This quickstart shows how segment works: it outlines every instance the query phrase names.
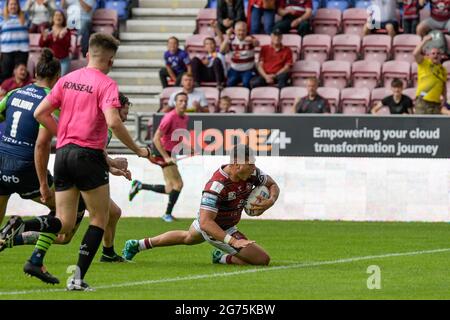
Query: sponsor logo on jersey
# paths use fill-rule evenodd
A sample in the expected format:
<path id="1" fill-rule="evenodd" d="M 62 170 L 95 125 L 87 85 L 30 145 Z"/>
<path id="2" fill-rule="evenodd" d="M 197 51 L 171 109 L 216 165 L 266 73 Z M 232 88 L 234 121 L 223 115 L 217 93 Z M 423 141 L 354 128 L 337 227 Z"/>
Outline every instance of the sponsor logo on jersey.
<path id="1" fill-rule="evenodd" d="M 215 208 L 217 204 L 218 197 L 209 193 L 203 193 L 201 200 L 201 206 L 204 206 L 211 207 Z"/>
<path id="2" fill-rule="evenodd" d="M 214 181 L 211 186 L 210 190 L 216 192 L 216 193 L 220 193 L 223 190 L 224 186 L 223 184 L 217 181 Z"/>
<path id="3" fill-rule="evenodd" d="M 1 181 L 8 183 L 20 184 L 20 179 L 14 175 L 10 175 L 2 174 L 1 170 L 0 172 L 0 177 Z"/>
<path id="4" fill-rule="evenodd" d="M 77 83 L 66 81 L 63 85 L 63 89 L 73 90 L 83 92 L 87 92 L 91 94 L 93 93 L 93 86 Z"/>
<path id="5" fill-rule="evenodd" d="M 229 192 L 228 195 L 228 200 L 235 200 L 236 198 L 236 192 L 232 191 L 234 192 Z"/>

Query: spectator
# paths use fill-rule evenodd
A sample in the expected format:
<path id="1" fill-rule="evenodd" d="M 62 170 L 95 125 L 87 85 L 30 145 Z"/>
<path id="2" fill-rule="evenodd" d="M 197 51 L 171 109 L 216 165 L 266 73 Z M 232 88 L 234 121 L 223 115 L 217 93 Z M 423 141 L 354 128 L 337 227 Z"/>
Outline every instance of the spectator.
<path id="1" fill-rule="evenodd" d="M 46 47 L 50 48 L 53 52 L 56 58 L 59 59 L 61 66 L 61 77 L 70 72 L 70 60 L 69 53 L 71 41 L 71 34 L 67 27 L 67 23 L 65 15 L 62 10 L 56 10 L 53 14 L 52 21 L 52 25 L 51 30 L 44 30 L 41 34 L 39 42 L 40 47 Z"/>
<path id="2" fill-rule="evenodd" d="M 222 96 L 219 101 L 219 112 L 222 113 L 235 113 L 235 111 L 234 110 L 230 110 L 232 104 L 230 103 L 232 102 L 230 97 L 228 96 Z"/>
<path id="3" fill-rule="evenodd" d="M 441 63 L 442 55 L 442 51 L 438 48 L 433 47 L 426 50 L 426 57 L 422 53 L 423 47 L 432 39 L 432 35 L 426 35 L 420 44 L 418 44 L 413 53 L 413 54 L 418 65 L 417 74 L 418 72 L 418 79 L 416 95 L 416 101 L 415 112 L 418 114 L 439 114 L 441 111 L 441 98 L 446 99 L 446 91 L 447 71 Z"/>
<path id="4" fill-rule="evenodd" d="M 81 37 L 81 50 L 84 57 L 85 57 L 88 50 L 89 40 L 92 24 L 92 18 L 96 3 L 96 0 L 61 0 L 61 8 L 67 8 L 66 12 L 67 14 L 67 24 L 70 29 L 76 29 Z"/>
<path id="5" fill-rule="evenodd" d="M 426 19 L 419 24 L 417 28 L 417 34 L 423 37 L 431 30 L 435 29 L 439 30 L 446 29 L 449 34 L 450 32 L 450 0 L 433 0 L 435 1 L 430 1 L 431 7 L 430 17 Z M 426 5 L 427 0 L 419 0 L 419 3 L 422 7 Z"/>
<path id="6" fill-rule="evenodd" d="M 274 29 L 279 29 L 282 33 L 286 34 L 292 29 L 296 29 L 298 34 L 301 36 L 304 36 L 310 32 L 311 27 L 310 23 L 310 19 L 312 16 L 312 0 L 280 0 L 278 8 L 278 13 L 283 19 L 274 25 Z"/>
<path id="7" fill-rule="evenodd" d="M 301 98 L 297 98 L 293 105 L 294 113 L 330 113 L 330 107 L 328 101 L 322 97 L 317 93 L 318 83 L 318 78 L 310 78 L 307 80 L 306 87 L 308 92 L 307 96 Z"/>
<path id="8" fill-rule="evenodd" d="M 251 84 L 252 88 L 269 85 L 276 84 L 280 90 L 288 85 L 290 69 L 293 63 L 292 52 L 289 48 L 282 45 L 282 33 L 276 29 L 271 33 L 271 45 L 266 45 L 261 48 L 259 63 L 257 64 L 257 68 L 259 75 L 252 79 Z"/>
<path id="9" fill-rule="evenodd" d="M 245 22 L 239 21 L 235 26 L 234 34 L 231 34 L 230 29 L 222 44 L 220 50 L 222 54 L 231 53 L 231 66 L 228 72 L 227 86 L 236 86 L 242 81 L 244 87 L 250 88 L 250 81 L 255 74 L 255 48 L 258 44 L 257 40 L 251 36 L 247 36 L 247 26 Z"/>
<path id="10" fill-rule="evenodd" d="M 175 107 L 175 98 L 178 92 L 185 92 L 188 96 L 188 103 L 186 112 L 209 112 L 208 106 L 208 102 L 204 93 L 199 89 L 194 87 L 194 80 L 192 74 L 184 73 L 181 80 L 182 89 L 173 93 L 170 97 L 168 104 L 169 108 Z M 167 108 L 160 111 L 163 112 L 167 112 Z"/>
<path id="11" fill-rule="evenodd" d="M 198 57 L 194 57 L 191 64 L 192 66 L 192 71 L 195 83 L 195 86 L 200 86 L 202 82 L 216 82 L 219 89 L 222 89 L 224 86 L 226 65 L 224 56 L 221 53 L 217 52 L 216 42 L 215 42 L 214 38 L 209 37 L 204 39 L 204 44 L 207 55 L 200 58 Z"/>
<path id="12" fill-rule="evenodd" d="M 403 90 L 403 81 L 396 78 L 391 81 L 391 87 L 393 95 L 388 96 L 379 102 L 372 108 L 371 113 L 375 114 L 384 106 L 389 107 L 390 113 L 393 114 L 413 114 L 413 101 L 407 96 L 402 94 Z"/>
<path id="13" fill-rule="evenodd" d="M 232 30 L 235 24 L 240 21 L 247 21 L 245 16 L 243 0 L 218 0 L 217 7 L 217 28 L 219 33 L 225 34 L 230 29 Z"/>
<path id="14" fill-rule="evenodd" d="M 180 86 L 182 76 L 185 72 L 192 73 L 191 62 L 189 56 L 187 52 L 179 48 L 179 42 L 178 38 L 174 37 L 170 37 L 168 40 L 167 47 L 168 50 L 164 53 L 165 67 L 161 68 L 159 73 L 162 86 L 165 88 L 169 86 L 167 79 L 168 77 L 175 82 L 175 86 Z"/>
<path id="15" fill-rule="evenodd" d="M 29 43 L 28 24 L 24 12 L 20 9 L 20 4 L 18 0 L 7 0 L 3 12 L 3 21 L 1 24 L 0 36 L 1 56 L 1 64 L 0 83 L 11 76 L 16 65 L 20 63 L 27 65 L 29 50 Z"/>
<path id="16" fill-rule="evenodd" d="M 42 33 L 46 29 L 50 28 L 50 18 L 53 12 L 56 8 L 55 0 L 27 0 L 25 4 L 23 9 L 28 15 L 28 16 L 31 21 L 31 25 L 29 29 L 29 33 Z"/>
<path id="17" fill-rule="evenodd" d="M 23 87 L 33 82 L 32 76 L 28 72 L 27 67 L 24 63 L 20 63 L 15 66 L 12 77 L 3 81 L 0 87 L 0 99 L 4 97 L 7 93 L 15 89 Z"/>
<path id="18" fill-rule="evenodd" d="M 420 18 L 420 9 L 423 7 L 420 7 L 419 2 L 418 0 L 403 0 L 403 33 L 408 34 L 416 34 L 417 25 L 419 24 Z"/>
<path id="19" fill-rule="evenodd" d="M 248 4 L 247 15 L 247 22 L 250 30 L 250 34 L 260 34 L 261 28 L 261 19 L 263 19 L 264 33 L 266 34 L 270 34 L 274 26 L 276 9 L 277 4 L 277 0 L 250 0 Z"/>
<path id="20" fill-rule="evenodd" d="M 394 37 L 398 33 L 399 25 L 396 15 L 397 5 L 397 0 L 372 0 L 372 4 L 369 8 L 371 11 L 370 16 L 366 24 L 364 25 L 363 36 L 380 29 L 386 29 L 389 36 Z M 373 8 L 378 8 L 377 10 L 373 10 Z"/>

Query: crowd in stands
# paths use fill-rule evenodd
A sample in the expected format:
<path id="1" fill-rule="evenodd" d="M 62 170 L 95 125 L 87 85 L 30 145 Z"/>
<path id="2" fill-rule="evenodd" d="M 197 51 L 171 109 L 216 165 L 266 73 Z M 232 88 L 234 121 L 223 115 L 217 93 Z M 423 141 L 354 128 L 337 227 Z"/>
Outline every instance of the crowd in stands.
<path id="1" fill-rule="evenodd" d="M 206 96 L 210 111 L 221 112 L 219 98 L 224 97 L 232 104 L 226 110 L 235 112 L 362 113 L 391 113 L 400 114 L 423 113 L 450 113 L 446 111 L 450 97 L 450 82 L 447 77 L 450 70 L 450 0 L 333 0 L 218 0 L 209 2 L 209 8 L 202 9 L 197 17 L 197 33 L 188 38 L 184 50 L 177 46 L 175 51 L 171 49 L 170 38 L 165 58 L 165 65 L 160 72 L 169 76 L 160 80 L 164 88 L 161 98 L 161 108 L 173 91 L 170 86 L 179 84 L 181 76 L 186 73 L 194 79 L 194 86 Z M 224 88 L 240 92 L 233 97 L 224 96 Z M 422 101 L 440 105 L 432 108 L 420 108 Z M 427 94 L 431 85 L 436 92 Z M 218 92 L 210 92 L 212 86 Z M 176 59 L 166 58 L 176 55 Z"/>
<path id="2" fill-rule="evenodd" d="M 0 50 L 1 54 L 0 71 L 0 96 L 2 97 L 11 90 L 21 87 L 33 82 L 35 67 L 40 55 L 42 48 L 50 48 L 61 63 L 61 75 L 65 75 L 72 70 L 87 64 L 86 56 L 90 34 L 98 30 L 115 23 L 111 33 L 117 29 L 117 22 L 98 20 L 100 28 L 93 24 L 94 13 L 104 10 L 109 12 L 114 11 L 116 21 L 118 13 L 111 9 L 101 9 L 107 6 L 108 0 L 103 1 L 89 0 L 8 0 L 0 2 L 2 13 L 0 20 Z M 122 1 L 128 5 L 128 0 L 113 0 Z"/>

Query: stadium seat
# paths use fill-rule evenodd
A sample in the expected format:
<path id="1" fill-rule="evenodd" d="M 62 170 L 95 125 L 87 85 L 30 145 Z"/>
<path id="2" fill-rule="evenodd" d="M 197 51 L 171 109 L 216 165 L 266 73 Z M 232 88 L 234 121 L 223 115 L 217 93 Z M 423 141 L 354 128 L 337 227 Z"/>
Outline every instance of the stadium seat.
<path id="1" fill-rule="evenodd" d="M 366 88 L 373 89 L 378 86 L 380 80 L 381 68 L 381 64 L 377 61 L 369 62 L 365 60 L 362 60 L 353 62 L 352 67 L 352 77 L 353 87 L 360 88 Z"/>
<path id="2" fill-rule="evenodd" d="M 216 20 L 217 18 L 217 10 L 212 8 L 203 8 L 205 9 L 200 9 L 196 19 L 197 31 L 200 34 L 214 32 L 214 29 L 211 24 L 211 20 Z"/>
<path id="3" fill-rule="evenodd" d="M 393 39 L 393 43 L 392 47 L 394 55 L 394 60 L 406 61 L 411 63 L 415 61 L 414 57 L 412 53 L 415 48 L 421 41 L 421 37 L 417 35 L 411 34 L 398 34 Z"/>
<path id="4" fill-rule="evenodd" d="M 295 62 L 291 70 L 291 77 L 293 86 L 302 87 L 306 87 L 306 80 L 311 77 L 315 77 L 320 79 L 320 64 L 318 61 L 310 60 L 301 60 Z"/>
<path id="5" fill-rule="evenodd" d="M 320 87 L 317 90 L 318 94 L 328 101 L 330 108 L 331 113 L 337 113 L 339 112 L 340 98 L 340 90 L 336 88 Z"/>
<path id="6" fill-rule="evenodd" d="M 323 86 L 333 88 L 342 89 L 346 87 L 350 78 L 351 72 L 351 63 L 347 61 L 330 60 L 323 62 L 321 71 L 323 82 Z"/>
<path id="7" fill-rule="evenodd" d="M 98 32 L 107 33 L 112 35 L 115 34 L 118 29 L 118 16 L 117 11 L 110 9 L 96 9 L 93 15 L 92 22 L 92 28 L 94 32 Z"/>
<path id="8" fill-rule="evenodd" d="M 390 89 L 383 87 L 379 87 L 381 88 L 374 88 L 371 93 L 371 101 L 370 106 L 373 108 L 378 102 L 382 100 L 386 97 L 392 95 L 392 91 Z"/>
<path id="9" fill-rule="evenodd" d="M 270 35 L 262 34 L 254 34 L 253 37 L 257 39 L 259 44 L 258 45 L 255 49 L 255 61 L 258 62 L 259 60 L 259 56 L 261 49 L 262 46 L 269 45 L 271 44 L 271 40 Z"/>
<path id="10" fill-rule="evenodd" d="M 331 38 L 329 35 L 319 34 L 310 34 L 303 37 L 302 49 L 304 60 L 313 60 L 318 61 L 322 63 L 327 60 L 330 52 L 331 46 Z"/>
<path id="11" fill-rule="evenodd" d="M 294 113 L 293 106 L 293 105 L 295 101 L 298 97 L 303 97 L 307 95 L 307 89 L 303 87 L 298 87 L 292 86 L 294 87 L 286 87 L 280 90 L 280 112 L 283 113 Z"/>
<path id="12" fill-rule="evenodd" d="M 333 9 L 337 9 L 343 12 L 344 11 L 350 6 L 349 1 L 345 0 L 330 0 L 326 1 L 326 8 Z"/>
<path id="13" fill-rule="evenodd" d="M 37 33 L 29 33 L 29 59 L 31 59 L 37 63 L 41 54 L 41 48 L 39 45 L 39 41 L 41 34 Z"/>
<path id="14" fill-rule="evenodd" d="M 339 9 L 334 9 L 322 8 L 317 10 L 317 12 L 313 20 L 313 29 L 314 33 L 319 34 L 327 34 L 332 37 L 337 34 L 340 30 L 342 14 Z"/>
<path id="15" fill-rule="evenodd" d="M 257 113 L 274 113 L 278 111 L 279 89 L 275 87 L 260 87 L 252 89 L 250 96 L 250 112 Z"/>
<path id="16" fill-rule="evenodd" d="M 444 68 L 445 67 L 447 71 L 447 85 L 450 85 L 450 60 L 446 61 L 443 64 Z"/>
<path id="17" fill-rule="evenodd" d="M 371 0 L 357 0 L 355 3 L 355 8 L 367 9 L 371 4 Z"/>
<path id="18" fill-rule="evenodd" d="M 249 102 L 250 90 L 246 88 L 242 87 L 226 87 L 228 88 L 224 88 L 221 92 L 221 96 L 226 96 L 230 97 L 231 101 L 231 105 L 230 110 L 234 111 L 237 113 L 243 113 L 247 112 L 247 107 Z"/>
<path id="19" fill-rule="evenodd" d="M 192 58 L 196 56 L 199 56 L 206 55 L 206 51 L 203 43 L 205 38 L 210 37 L 210 35 L 208 34 L 195 34 L 187 37 L 185 43 L 185 48 L 187 52 L 190 56 Z"/>
<path id="20" fill-rule="evenodd" d="M 202 91 L 205 95 L 207 99 L 208 103 L 208 108 L 210 113 L 218 112 L 219 92 L 220 91 L 216 88 L 208 87 L 199 87 L 198 89 Z"/>
<path id="21" fill-rule="evenodd" d="M 404 88 L 408 88 L 409 84 L 411 69 L 410 63 L 405 61 L 400 61 L 393 60 L 385 62 L 382 66 L 382 76 L 385 88 L 391 88 L 391 82 L 394 78 L 398 78 L 402 80 L 404 84 Z"/>
<path id="22" fill-rule="evenodd" d="M 360 36 L 352 34 L 340 34 L 333 37 L 332 44 L 332 48 L 334 60 L 338 60 L 352 62 L 358 59 L 359 54 L 361 45 L 361 40 Z"/>
<path id="23" fill-rule="evenodd" d="M 364 60 L 373 61 L 377 61 L 381 63 L 389 59 L 390 54 L 391 50 L 391 37 L 387 35 L 367 35 L 363 37 L 362 44 L 362 50 L 364 54 Z"/>
<path id="24" fill-rule="evenodd" d="M 183 88 L 179 87 L 167 87 L 165 88 L 164 88 L 159 96 L 160 102 L 160 109 L 161 109 L 168 106 L 168 104 L 170 97 L 173 93 L 181 90 Z"/>
<path id="25" fill-rule="evenodd" d="M 341 107 L 342 113 L 347 114 L 365 114 L 368 110 L 368 106 L 370 102 L 370 90 L 367 88 L 345 88 L 341 90 Z"/>
<path id="26" fill-rule="evenodd" d="M 416 96 L 416 94 L 417 88 L 413 87 L 415 88 L 410 88 L 404 89 L 402 94 L 407 96 L 411 98 L 415 104 Z"/>
<path id="27" fill-rule="evenodd" d="M 342 21 L 343 31 L 346 34 L 352 34 L 361 35 L 363 31 L 364 26 L 367 22 L 368 14 L 365 9 L 357 8 L 349 8 L 343 12 L 343 17 Z"/>
<path id="28" fill-rule="evenodd" d="M 417 87 L 418 75 L 418 70 L 417 72 L 418 66 L 416 62 L 412 62 L 414 63 L 411 63 L 411 77 L 412 85 L 415 87 Z"/>
<path id="29" fill-rule="evenodd" d="M 87 66 L 88 62 L 87 59 L 81 59 L 77 60 L 71 60 L 70 63 L 70 72 L 74 71 Z"/>
<path id="30" fill-rule="evenodd" d="M 296 34 L 284 34 L 282 40 L 282 44 L 285 46 L 290 48 L 292 52 L 293 56 L 293 62 L 297 61 L 299 59 L 301 51 L 301 44 L 302 40 L 300 36 Z"/>
<path id="31" fill-rule="evenodd" d="M 129 13 L 128 8 L 128 4 L 129 6 L 128 0 L 106 0 L 105 5 L 105 9 L 112 9 L 117 11 L 118 17 L 120 20 L 124 20 L 128 19 Z"/>

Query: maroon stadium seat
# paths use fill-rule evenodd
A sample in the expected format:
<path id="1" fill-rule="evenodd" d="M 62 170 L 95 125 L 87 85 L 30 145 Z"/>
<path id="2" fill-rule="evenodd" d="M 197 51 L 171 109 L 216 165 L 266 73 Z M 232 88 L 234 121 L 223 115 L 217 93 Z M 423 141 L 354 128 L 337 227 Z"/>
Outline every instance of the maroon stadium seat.
<path id="1" fill-rule="evenodd" d="M 181 90 L 183 88 L 179 87 L 167 87 L 162 90 L 162 91 L 159 98 L 160 98 L 160 107 L 161 109 L 168 106 L 168 104 L 170 97 L 173 93 Z"/>
<path id="2" fill-rule="evenodd" d="M 307 95 L 307 89 L 303 87 L 286 87 L 282 89 L 281 88 L 280 97 L 280 112 L 283 113 L 294 113 L 293 106 L 294 103 L 297 97 L 303 97 Z"/>
<path id="3" fill-rule="evenodd" d="M 366 24 L 368 16 L 366 9 L 356 8 L 348 8 L 343 13 L 343 19 L 342 23 L 343 27 L 343 32 L 346 34 L 350 34 L 361 35 L 363 31 L 364 25 Z"/>
<path id="4" fill-rule="evenodd" d="M 403 95 L 405 95 L 411 98 L 414 104 L 415 104 L 416 96 L 416 94 L 417 88 L 408 88 L 404 90 L 403 91 Z"/>
<path id="5" fill-rule="evenodd" d="M 386 97 L 392 95 L 392 91 L 390 89 L 383 87 L 379 87 L 381 88 L 376 88 L 372 90 L 371 95 L 371 101 L 370 106 L 373 107 L 380 101 L 384 99 Z"/>
<path id="6" fill-rule="evenodd" d="M 219 92 L 220 91 L 216 88 L 208 87 L 199 87 L 198 89 L 202 91 L 205 95 L 208 102 L 208 108 L 210 113 L 218 112 Z"/>
<path id="7" fill-rule="evenodd" d="M 363 114 L 367 113 L 370 100 L 370 90 L 366 88 L 345 88 L 341 90 L 341 107 L 342 113 L 347 114 Z"/>
<path id="8" fill-rule="evenodd" d="M 373 61 L 361 60 L 353 62 L 352 67 L 352 76 L 353 86 L 358 88 L 361 87 L 365 87 L 371 89 L 375 88 L 378 84 L 380 79 L 381 71 L 381 64 L 377 61 Z"/>
<path id="9" fill-rule="evenodd" d="M 411 69 L 410 63 L 405 61 L 398 61 L 393 60 L 387 61 L 382 65 L 382 76 L 384 83 L 385 88 L 391 88 L 391 82 L 394 78 L 398 78 L 402 80 L 404 84 L 404 88 L 407 88 L 409 84 Z"/>
<path id="10" fill-rule="evenodd" d="M 214 29 L 210 22 L 217 19 L 217 10 L 214 8 L 204 8 L 199 10 L 198 14 L 196 19 L 197 31 L 200 34 L 205 34 L 203 33 L 209 34 L 214 31 Z"/>
<path id="11" fill-rule="evenodd" d="M 328 59 L 331 48 L 331 38 L 329 35 L 319 34 L 310 34 L 303 37 L 302 49 L 304 60 L 313 60 L 318 61 L 322 63 Z"/>
<path id="12" fill-rule="evenodd" d="M 350 62 L 357 61 L 361 46 L 361 39 L 359 35 L 349 34 L 340 34 L 333 37 L 332 43 L 333 53 L 334 60 L 340 60 Z"/>
<path id="13" fill-rule="evenodd" d="M 203 43 L 205 38 L 211 37 L 211 35 L 209 34 L 195 34 L 186 38 L 185 47 L 187 52 L 191 58 L 198 56 L 206 55 L 206 51 Z"/>
<path id="14" fill-rule="evenodd" d="M 390 58 L 391 46 L 391 37 L 387 35 L 367 35 L 363 37 L 362 44 L 362 50 L 364 54 L 364 59 L 371 61 L 377 61 L 382 63 Z"/>
<path id="15" fill-rule="evenodd" d="M 342 61 L 331 60 L 325 61 L 322 65 L 322 70 L 321 70 L 323 82 L 323 86 L 335 88 L 342 89 L 346 87 L 350 78 L 351 72 L 351 63 L 347 61 Z"/>
<path id="16" fill-rule="evenodd" d="M 231 105 L 230 110 L 234 111 L 237 113 L 243 113 L 247 112 L 247 107 L 249 102 L 250 90 L 246 88 L 242 87 L 226 87 L 228 88 L 224 88 L 221 92 L 221 96 L 226 96 L 230 97 L 231 101 Z"/>
<path id="17" fill-rule="evenodd" d="M 331 113 L 336 113 L 339 111 L 340 101 L 340 90 L 336 88 L 320 87 L 319 87 L 317 91 L 319 95 L 326 99 L 328 102 L 330 106 Z"/>
<path id="18" fill-rule="evenodd" d="M 292 82 L 293 86 L 297 86 L 306 87 L 306 80 L 311 77 L 315 77 L 319 79 L 320 77 L 320 64 L 318 61 L 310 60 L 301 60 L 295 62 L 291 70 L 291 74 Z"/>
<path id="19" fill-rule="evenodd" d="M 302 40 L 300 36 L 296 34 L 284 34 L 282 40 L 282 44 L 285 46 L 290 48 L 293 54 L 293 62 L 297 61 L 299 59 L 301 51 L 301 44 Z"/>
<path id="20" fill-rule="evenodd" d="M 414 87 L 418 86 L 417 85 L 418 77 L 418 70 L 417 72 L 418 66 L 416 62 L 412 62 L 414 63 L 411 63 L 411 80 Z"/>
<path id="21" fill-rule="evenodd" d="M 255 49 L 255 60 L 256 62 L 259 61 L 259 57 L 261 49 L 262 46 L 271 44 L 271 39 L 269 35 L 263 34 L 256 34 L 251 36 L 257 39 L 259 43 L 257 47 Z"/>
<path id="22" fill-rule="evenodd" d="M 319 8 L 316 13 L 313 20 L 313 27 L 314 33 L 319 34 L 326 34 L 332 36 L 336 35 L 340 31 L 341 25 L 342 14 L 339 9 Z"/>
<path id="23" fill-rule="evenodd" d="M 278 111 L 279 89 L 275 87 L 260 87 L 252 89 L 250 96 L 250 111 L 254 113 L 274 113 Z"/>
<path id="24" fill-rule="evenodd" d="M 443 64 L 444 68 L 445 67 L 447 71 L 447 86 L 450 85 L 450 60 L 446 61 Z"/>
<path id="25" fill-rule="evenodd" d="M 415 61 L 414 57 L 412 53 L 415 48 L 421 41 L 421 37 L 417 35 L 411 34 L 399 34 L 394 37 L 392 47 L 394 55 L 394 60 L 406 61 L 411 63 Z"/>

